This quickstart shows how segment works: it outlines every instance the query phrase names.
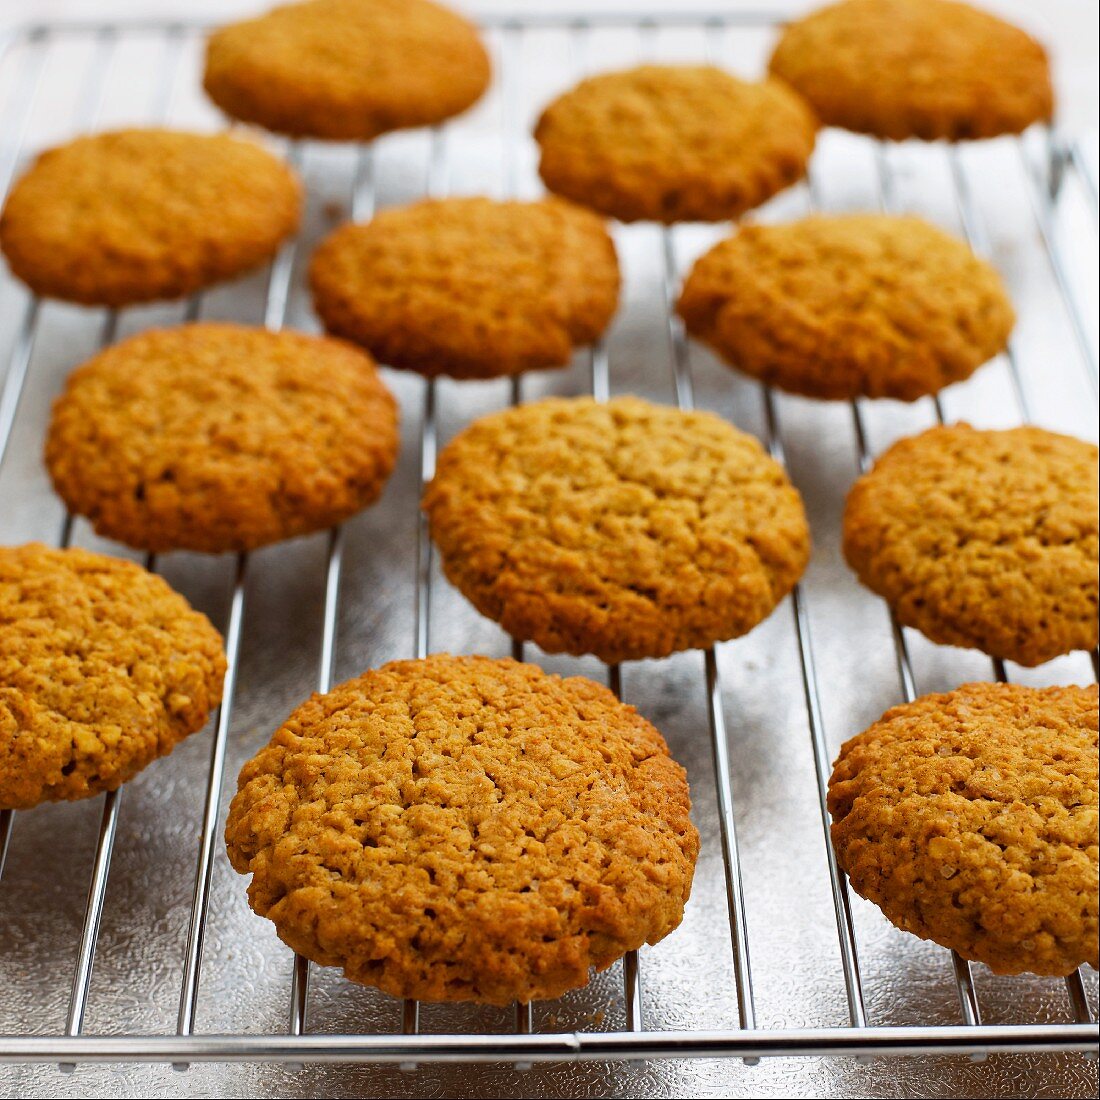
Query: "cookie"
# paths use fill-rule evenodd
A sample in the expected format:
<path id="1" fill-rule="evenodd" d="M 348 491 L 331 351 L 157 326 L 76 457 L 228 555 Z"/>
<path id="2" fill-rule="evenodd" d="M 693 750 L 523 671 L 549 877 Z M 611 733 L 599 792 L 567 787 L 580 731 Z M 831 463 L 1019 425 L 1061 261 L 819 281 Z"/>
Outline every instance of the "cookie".
<path id="1" fill-rule="evenodd" d="M 275 8 L 260 17 L 228 25 L 212 33 L 207 45 L 203 87 L 212 100 L 231 117 L 292 136 L 367 141 L 387 131 L 439 123 L 467 109 L 482 96 L 491 78 L 489 58 L 474 26 L 455 13 L 428 0 L 310 0 Z"/>
<path id="2" fill-rule="evenodd" d="M 689 332 L 743 372 L 788 391 L 818 398 L 886 397 L 911 401 L 966 378 L 1005 347 L 1015 320 L 1012 306 L 997 272 L 962 243 L 918 218 L 860 214 L 812 217 L 785 224 L 747 226 L 700 257 L 685 283 L 677 308 Z"/>
<path id="3" fill-rule="evenodd" d="M 1097 447 L 1086 442 L 1032 427 L 987 432 L 961 424 L 933 429 L 894 444 L 850 490 L 842 526 L 844 555 L 863 583 L 887 601 L 902 624 L 919 629 L 935 642 L 979 649 L 992 656 L 1034 666 L 1075 649 L 1094 649 L 1098 640 L 1098 503 Z"/>
<path id="4" fill-rule="evenodd" d="M 98 534 L 147 550 L 241 551 L 336 525 L 377 500 L 394 466 L 399 443 L 396 405 L 366 353 L 340 341 L 288 331 L 276 333 L 234 324 L 201 323 L 143 332 L 105 350 L 73 373 L 55 405 L 44 451 L 55 488 L 72 512 L 89 518 Z"/>
<path id="5" fill-rule="evenodd" d="M 445 374 L 458 378 L 487 378 L 568 364 L 574 347 L 594 342 L 608 326 L 618 303 L 619 275 L 614 246 L 601 220 L 591 213 L 558 200 L 499 202 L 482 197 L 424 201 L 382 212 L 366 224 L 348 224 L 336 230 L 318 248 L 311 263 L 310 278 L 315 307 L 329 331 L 367 347 L 382 363 L 431 376 Z"/>
<path id="6" fill-rule="evenodd" d="M 31 544 L 0 548 L 0 809 L 25 809 L 45 801 L 76 800 L 115 789 L 205 725 L 210 712 L 221 700 L 225 663 L 221 637 L 204 615 L 195 611 L 165 581 L 133 563 L 76 549 L 58 550 Z"/>
<path id="7" fill-rule="evenodd" d="M 816 121 L 804 102 L 779 81 L 744 82 L 713 66 L 644 66 L 628 71 L 605 73 L 585 80 L 550 104 L 541 115 L 534 134 L 541 150 L 539 173 L 549 190 L 623 221 L 650 220 L 665 223 L 735 219 L 801 178 L 814 146 Z"/>
<path id="8" fill-rule="evenodd" d="M 483 613 L 517 639 L 536 642 L 546 652 L 592 653 L 608 663 L 667 655 L 745 634 L 770 614 L 802 574 L 809 556 L 809 534 L 801 500 L 780 466 L 766 455 L 758 442 L 710 413 L 686 412 L 625 396 L 602 404 L 586 398 L 545 400 L 486 416 L 465 429 L 443 451 L 422 503 L 447 578 Z"/>
<path id="9" fill-rule="evenodd" d="M 218 282 L 236 277 L 272 259 L 280 243 L 298 228 L 302 188 L 292 171 L 280 160 L 252 142 L 221 134 L 198 134 L 152 129 L 109 132 L 81 138 L 43 153 L 12 190 L 0 217 L 0 245 L 14 274 L 40 295 L 91 305 L 119 307 L 141 302 L 182 297 Z"/>
<path id="10" fill-rule="evenodd" d="M 770 61 L 770 73 L 787 82 L 807 99 L 823 123 L 888 139 L 967 140 L 1020 132 L 1033 123 L 1051 120 L 1055 104 L 1046 50 L 1025 32 L 984 11 L 950 0 L 844 0 L 820 9 L 789 25 L 781 36 Z"/>
<path id="11" fill-rule="evenodd" d="M 829 784 L 828 800 L 836 859 L 858 893 L 874 902 L 895 926 L 951 949 L 1002 974 L 1069 975 L 1082 963 L 1097 967 L 1097 796 L 1097 686 L 1036 689 L 1007 684 L 971 683 L 945 694 L 927 695 L 886 712 L 878 722 L 843 746 Z"/>
<path id="12" fill-rule="evenodd" d="M 241 772 L 225 836 L 233 868 L 252 877 L 248 899 L 255 912 L 272 920 L 282 941 L 319 964 L 343 967 L 346 977 L 396 996 L 431 1001 L 527 1002 L 559 996 L 643 943 L 656 943 L 680 924 L 700 843 L 690 820 L 687 778 L 656 729 L 604 687 L 582 678 L 563 679 L 511 660 L 438 655 L 388 664 L 303 703 Z"/>

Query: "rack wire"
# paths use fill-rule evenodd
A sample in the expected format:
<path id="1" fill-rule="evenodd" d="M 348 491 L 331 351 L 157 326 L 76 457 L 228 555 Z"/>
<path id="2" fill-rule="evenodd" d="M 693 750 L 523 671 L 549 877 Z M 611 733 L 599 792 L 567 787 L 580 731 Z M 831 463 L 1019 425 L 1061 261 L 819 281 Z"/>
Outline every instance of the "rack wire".
<path id="1" fill-rule="evenodd" d="M 223 702 L 214 718 L 174 1035 L 86 1035 L 84 1025 L 124 789 L 105 795 L 62 1035 L 0 1035 L 0 1062 L 53 1062 L 70 1071 L 78 1062 L 168 1062 L 180 1069 L 202 1061 L 353 1062 L 397 1063 L 406 1068 L 433 1062 L 506 1061 L 522 1069 L 537 1062 L 626 1059 L 742 1057 L 747 1063 L 773 1056 L 963 1054 L 979 1060 L 992 1053 L 1097 1052 L 1094 1017 L 1080 972 L 1065 979 L 1071 1023 L 1018 1025 L 984 1024 L 970 965 L 956 954 L 950 958 L 963 1024 L 876 1027 L 869 1018 L 851 897 L 831 847 L 826 796 L 831 763 L 806 589 L 796 585 L 790 603 L 847 1009 L 849 1027 L 767 1028 L 758 1026 L 722 675 L 714 646 L 701 655 L 739 1027 L 730 1030 L 644 1031 L 643 967 L 636 952 L 626 956 L 622 969 L 625 1029 L 608 1032 L 535 1033 L 531 1005 L 515 1005 L 512 1034 L 421 1035 L 419 1007 L 413 1000 L 394 1005 L 393 1034 L 331 1035 L 309 1033 L 310 962 L 288 957 L 292 983 L 284 1034 L 201 1035 L 196 1028 L 229 736 L 245 629 L 249 555 L 237 555 L 225 628 L 227 667 Z M 95 46 L 74 127 L 93 129 L 119 40 L 127 33 L 155 34 L 164 50 L 152 121 L 168 118 L 183 43 L 203 30 L 198 24 L 147 22 L 120 24 L 89 22 L 27 26 L 0 38 L 0 65 L 6 51 L 21 45 L 21 64 L 3 128 L 11 143 L 0 151 L 0 195 L 4 194 L 21 166 L 33 108 L 42 84 L 47 48 L 61 38 L 93 38 Z M 602 25 L 634 29 L 640 58 L 650 52 L 657 17 L 555 15 L 485 20 L 500 45 L 505 195 L 518 193 L 520 51 L 526 33 L 552 27 L 568 32 L 575 77 L 588 70 L 591 30 Z M 1096 182 L 1079 145 L 1061 146 L 1051 138 L 1051 159 L 1041 174 L 1018 141 L 1034 222 L 1094 395 L 1097 387 L 1096 357 L 1054 225 L 1055 181 L 1066 172 L 1077 176 L 1089 197 L 1096 231 Z M 692 349 L 672 308 L 680 276 L 677 229 L 665 227 L 658 236 L 672 385 L 679 408 L 692 409 L 696 404 Z M 41 321 L 42 303 L 32 294 L 23 308 L 0 394 L 0 464 L 12 436 Z M 329 532 L 324 561 L 324 590 L 317 690 L 331 688 L 336 664 L 345 538 L 340 527 Z M 733 30 L 773 26 L 775 13 L 743 11 L 725 15 L 673 10 L 658 17 L 662 25 L 703 29 L 710 59 L 721 64 Z M 431 651 L 433 553 L 424 516 L 418 515 L 411 653 L 421 657 Z M 988 232 L 956 148 L 946 149 L 960 225 L 975 252 L 989 254 Z M 262 322 L 275 332 L 286 323 L 298 238 L 285 243 L 270 268 Z M 417 483 L 423 487 L 434 472 L 439 436 L 439 384 L 429 379 L 423 384 Z M 349 205 L 355 220 L 370 218 L 377 202 L 374 148 L 358 148 Z M 422 193 L 441 197 L 448 189 L 448 131 L 437 127 L 432 133 Z M 778 404 L 770 388 L 759 387 L 765 444 L 776 461 L 787 463 Z M 912 700 L 918 691 L 906 630 L 891 620 L 901 698 Z M 587 350 L 590 393 L 601 402 L 611 395 L 609 348 L 602 342 Z M 878 201 L 884 211 L 898 210 L 889 148 L 875 148 Z M 859 471 L 874 463 L 862 402 L 850 406 Z M 1004 353 L 1021 421 L 1032 417 L 1015 346 Z M 0 884 L 17 816 L 11 810 L 0 813 Z M 99 346 L 113 343 L 120 323 L 117 310 L 104 312 Z M 808 211 L 824 206 L 813 175 L 803 189 Z M 186 302 L 184 320 L 197 320 L 204 309 L 201 293 Z M 66 515 L 56 542 L 69 546 L 75 521 Z M 622 698 L 622 669 L 610 665 L 606 679 Z M 304 147 L 291 141 L 287 160 L 300 166 Z M 511 382 L 512 404 L 523 401 L 523 379 Z M 994 661 L 993 676 L 1008 679 L 1004 663 Z M 939 398 L 933 402 L 938 422 L 946 418 Z M 525 646 L 514 641 L 512 654 L 523 659 Z"/>

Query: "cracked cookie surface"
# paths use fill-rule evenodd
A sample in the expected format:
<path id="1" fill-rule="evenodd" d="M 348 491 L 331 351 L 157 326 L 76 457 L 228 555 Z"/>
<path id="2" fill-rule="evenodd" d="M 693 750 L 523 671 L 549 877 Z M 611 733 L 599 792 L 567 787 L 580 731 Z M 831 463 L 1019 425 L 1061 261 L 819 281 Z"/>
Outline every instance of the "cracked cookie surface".
<path id="1" fill-rule="evenodd" d="M 847 500 L 843 526 L 843 554 L 862 582 L 888 602 L 902 624 L 919 629 L 934 642 L 976 648 L 995 657 L 1033 666 L 1076 649 L 1092 649 L 1098 642 L 1098 502 L 1097 447 L 1081 440 L 1032 427 L 987 432 L 960 424 L 934 428 L 894 444 L 853 487 Z"/>
<path id="2" fill-rule="evenodd" d="M 1024 130 L 1033 123 L 1053 118 L 1054 98 L 1046 50 L 1027 33 L 989 13 L 952 0 L 846 0 L 817 10 L 786 27 L 770 60 L 770 72 L 788 83 L 808 100 L 823 123 L 898 141 L 909 138 L 960 140 L 988 138 Z"/>
<path id="3" fill-rule="evenodd" d="M 812 217 L 782 224 L 747 226 L 700 257 L 686 280 L 677 307 L 690 333 L 710 346 L 735 368 L 788 391 L 818 398 L 886 397 L 911 401 L 966 378 L 1005 347 L 1014 322 L 1014 312 L 998 273 L 962 243 L 919 218 L 869 214 Z"/>
<path id="4" fill-rule="evenodd" d="M 343 967 L 348 978 L 398 996 L 430 1001 L 524 1002 L 556 997 L 587 982 L 590 968 L 604 969 L 629 950 L 658 941 L 679 925 L 690 890 L 698 845 L 685 774 L 654 727 L 605 688 L 583 678 L 564 679 L 512 660 L 436 655 L 424 659 L 392 662 L 304 702 L 243 770 L 229 813 L 225 836 L 233 867 L 252 878 L 248 896 L 253 910 L 271 919 L 284 943 L 318 963 Z"/>
<path id="5" fill-rule="evenodd" d="M 624 396 L 602 404 L 586 398 L 544 400 L 480 418 L 444 448 L 422 504 L 447 577 L 481 611 L 516 638 L 534 641 L 548 652 L 592 653 L 609 663 L 664 655 L 745 634 L 766 617 L 800 577 L 809 557 L 809 535 L 801 499 L 781 469 L 755 439 L 708 412 L 685 412 Z"/>
<path id="6" fill-rule="evenodd" d="M 424 201 L 380 212 L 369 223 L 344 225 L 327 238 L 315 252 L 309 272 L 315 307 L 329 331 L 360 343 L 386 365 L 432 375 L 445 374 L 460 378 L 487 378 L 568 364 L 574 348 L 593 342 L 604 332 L 618 306 L 619 272 L 613 243 L 600 219 L 588 211 L 556 199 L 502 202 L 479 197 Z"/>
<path id="7" fill-rule="evenodd" d="M 491 78 L 489 58 L 475 27 L 460 15 L 428 0 L 313 0 L 278 7 L 258 17 L 214 30 L 208 42 L 203 86 L 210 98 L 230 116 L 293 136 L 368 141 L 389 130 L 437 124 L 467 109 L 482 96 Z"/>
<path id="8" fill-rule="evenodd" d="M 713 66 L 646 66 L 587 78 L 545 108 L 534 131 L 541 152 L 539 172 L 548 190 L 623 221 L 650 220 L 661 222 L 732 220 L 802 178 L 814 146 L 817 121 L 802 99 L 780 81 L 745 82 Z"/>
<path id="9" fill-rule="evenodd" d="M 11 191 L 0 217 L 0 244 L 14 274 L 40 294 L 85 304 L 119 307 L 141 302 L 182 297 L 218 282 L 237 277 L 271 259 L 282 241 L 298 229 L 302 188 L 289 166 L 253 142 L 222 134 L 199 134 L 157 129 L 131 129 L 85 136 L 41 154 Z"/>
<path id="10" fill-rule="evenodd" d="M 975 683 L 891 709 L 868 730 L 844 744 L 830 782 L 828 799 L 836 857 L 857 892 L 875 903 L 900 928 L 943 945 L 1002 974 L 1067 975 L 1083 963 L 1097 967 L 1097 686 L 1036 689 L 1010 684 Z"/>
<path id="11" fill-rule="evenodd" d="M 82 799 L 120 786 L 157 758 L 169 754 L 181 740 L 202 728 L 221 697 L 225 663 L 221 637 L 204 615 L 197 612 L 162 579 L 132 563 L 79 549 L 57 550 L 38 544 L 0 548 L 0 808 L 24 809 L 46 801 Z"/>
<path id="12" fill-rule="evenodd" d="M 284 330 L 278 333 L 234 324 L 201 323 L 143 332 L 105 350 L 74 372 L 55 404 L 46 444 L 46 463 L 58 493 L 73 512 L 88 517 L 99 534 L 150 551 L 188 549 L 214 553 L 248 549 L 336 525 L 376 501 L 393 469 L 399 444 L 397 406 L 367 354 L 341 341 Z"/>

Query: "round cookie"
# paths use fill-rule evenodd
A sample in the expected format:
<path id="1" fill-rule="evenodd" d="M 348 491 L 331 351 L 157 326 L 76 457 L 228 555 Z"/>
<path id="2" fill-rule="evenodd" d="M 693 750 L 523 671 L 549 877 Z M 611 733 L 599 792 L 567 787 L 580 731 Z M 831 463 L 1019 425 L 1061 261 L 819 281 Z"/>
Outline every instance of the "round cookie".
<path id="1" fill-rule="evenodd" d="M 805 96 L 823 123 L 890 139 L 967 140 L 1020 132 L 1035 122 L 1048 121 L 1053 117 L 1054 99 L 1047 56 L 1043 47 L 1025 32 L 984 11 L 950 0 L 844 0 L 813 12 L 785 28 L 770 61 L 770 71 Z"/>
<path id="2" fill-rule="evenodd" d="M 499 622 L 514 638 L 536 642 L 546 652 L 592 653 L 608 663 L 660 657 L 745 634 L 766 617 L 799 579 L 809 557 L 809 534 L 800 496 L 756 440 L 709 413 L 681 411 L 624 396 L 602 404 L 586 398 L 543 400 L 484 417 L 459 434 L 444 450 L 422 503 L 447 577 L 485 615 Z"/>
<path id="3" fill-rule="evenodd" d="M 656 729 L 604 687 L 582 678 L 561 679 L 529 664 L 478 657 L 436 656 L 387 664 L 303 703 L 241 772 L 225 831 L 230 860 L 237 872 L 253 874 L 248 897 L 254 911 L 272 920 L 282 941 L 318 964 L 342 966 L 348 978 L 397 996 L 429 1001 L 527 1002 L 561 996 L 642 943 L 656 943 L 679 925 L 689 893 L 700 840 L 690 821 L 687 778 Z"/>
<path id="4" fill-rule="evenodd" d="M 1097 688 L 1058 687 L 1039 690 L 1010 684 L 972 683 L 945 694 L 928 695 L 888 711 L 878 722 L 843 746 L 829 785 L 828 801 L 836 859 L 857 892 L 875 903 L 897 927 L 957 951 L 965 959 L 986 963 L 995 973 L 1064 976 L 1084 963 L 1097 967 Z"/>
<path id="5" fill-rule="evenodd" d="M 310 0 L 275 8 L 259 17 L 226 26 L 212 33 L 207 45 L 204 87 L 211 99 L 232 117 L 293 136 L 365 141 L 391 130 L 439 123 L 470 107 L 483 94 L 491 78 L 489 58 L 474 26 L 457 14 L 428 0 Z"/>
<path id="6" fill-rule="evenodd" d="M 992 656 L 1034 666 L 1075 649 L 1094 649 L 1098 639 L 1098 503 L 1097 447 L 1086 442 L 1032 427 L 987 432 L 961 424 L 932 429 L 894 444 L 850 490 L 842 526 L 844 555 L 863 583 L 887 601 L 902 624 L 919 629 L 935 642 L 977 648 Z"/>
<path id="7" fill-rule="evenodd" d="M 424 201 L 384 211 L 367 223 L 341 226 L 318 247 L 311 264 L 310 277 L 315 307 L 329 331 L 365 346 L 383 363 L 431 376 L 445 374 L 458 378 L 487 378 L 568 364 L 574 347 L 591 343 L 604 332 L 616 310 L 620 279 L 613 243 L 600 219 L 588 211 L 554 199 L 531 202 L 498 202 L 483 197 Z"/>
<path id="8" fill-rule="evenodd" d="M 298 229 L 302 190 L 296 176 L 283 162 L 254 143 L 224 134 L 197 134 L 152 129 L 109 132 L 81 138 L 43 153 L 12 189 L 0 218 L 0 244 L 13 272 L 39 294 L 90 305 L 120 307 L 141 302 L 181 297 L 244 273 L 270 260 L 283 240 Z"/>
<path id="9" fill-rule="evenodd" d="M 547 106 L 534 133 L 541 150 L 539 173 L 549 190 L 623 221 L 650 220 L 664 223 L 734 219 L 801 178 L 814 146 L 816 121 L 804 102 L 779 81 L 745 82 L 713 66 L 645 66 L 628 71 L 605 73 L 585 80 Z"/>
<path id="10" fill-rule="evenodd" d="M 288 331 L 276 333 L 234 324 L 202 323 L 144 332 L 109 348 L 72 373 L 55 405 L 44 452 L 54 487 L 73 513 L 88 517 L 98 534 L 147 550 L 242 551 L 338 524 L 377 500 L 394 465 L 399 442 L 396 405 L 366 353 L 340 341 Z"/>
<path id="11" fill-rule="evenodd" d="M 963 379 L 1005 348 L 1014 322 L 1014 312 L 998 273 L 962 243 L 918 218 L 871 214 L 816 216 L 784 224 L 747 226 L 700 257 L 686 281 L 677 308 L 689 331 L 741 371 L 788 391 L 818 398 L 886 397 L 911 401 Z"/>
<path id="12" fill-rule="evenodd" d="M 225 663 L 221 637 L 204 615 L 195 611 L 160 578 L 132 563 L 79 549 L 59 550 L 31 544 L 0 548 L 0 809 L 25 809 L 45 801 L 81 799 L 115 789 L 205 725 L 210 712 L 221 700 Z"/>

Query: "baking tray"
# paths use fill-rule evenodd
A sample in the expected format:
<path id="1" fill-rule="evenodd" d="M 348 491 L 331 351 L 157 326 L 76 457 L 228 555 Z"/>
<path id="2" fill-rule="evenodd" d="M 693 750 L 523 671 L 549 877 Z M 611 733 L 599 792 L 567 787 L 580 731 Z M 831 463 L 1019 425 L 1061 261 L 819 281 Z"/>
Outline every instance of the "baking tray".
<path id="1" fill-rule="evenodd" d="M 1096 146 L 1041 131 L 971 147 L 887 146 L 836 131 L 823 134 L 810 179 L 753 215 L 771 221 L 819 209 L 916 210 L 965 237 L 1003 271 L 1021 314 L 1010 353 L 932 401 L 828 404 L 770 393 L 687 344 L 668 307 L 681 273 L 722 227 L 616 227 L 625 280 L 623 308 L 605 344 L 580 352 L 570 369 L 487 383 L 433 382 L 387 371 L 404 413 L 402 457 L 383 502 L 339 529 L 242 557 L 171 554 L 151 563 L 224 629 L 230 660 L 227 701 L 210 727 L 112 797 L 0 816 L 0 990 L 0 1082 L 15 1095 L 836 1095 L 1090 1095 L 1096 1088 L 1096 973 L 1061 981 L 998 977 L 892 928 L 874 908 L 848 892 L 826 843 L 822 790 L 836 746 L 902 698 L 996 675 L 1036 684 L 1089 681 L 1097 655 L 1073 654 L 1032 671 L 997 665 L 975 653 L 937 647 L 891 623 L 883 605 L 856 584 L 839 557 L 839 516 L 849 482 L 891 440 L 947 418 L 995 428 L 1025 421 L 1096 438 Z M 751 635 L 709 651 L 609 669 L 592 660 L 524 653 L 553 671 L 604 678 L 660 727 L 689 773 L 703 846 L 693 896 L 682 929 L 561 1000 L 510 1009 L 403 1004 L 295 960 L 245 904 L 243 880 L 229 869 L 219 836 L 236 771 L 307 692 L 399 656 L 438 650 L 503 654 L 515 649 L 498 627 L 475 614 L 438 574 L 415 503 L 439 445 L 472 418 L 518 399 L 619 391 L 716 411 L 762 438 L 806 495 L 816 554 L 799 590 Z M 285 151 L 306 177 L 311 197 L 303 231 L 263 274 L 179 304 L 106 312 L 36 301 L 6 276 L 0 287 L 0 344 L 8 353 L 0 395 L 0 520 L 5 541 L 68 541 L 131 557 L 68 519 L 51 493 L 39 454 L 50 401 L 74 364 L 104 343 L 142 328 L 201 316 L 315 329 L 302 279 L 311 245 L 337 221 L 428 193 L 539 194 L 530 127 L 540 105 L 586 72 L 642 61 L 709 58 L 745 73 L 760 72 L 775 30 L 775 13 L 673 11 L 643 16 L 561 14 L 485 21 L 497 64 L 497 85 L 476 110 L 442 129 L 390 135 L 365 148 L 294 143 Z M 90 128 L 139 122 L 211 128 L 219 122 L 198 91 L 202 27 L 156 21 L 130 24 L 71 23 L 24 27 L 9 34 L 0 63 L 0 191 L 36 149 Z"/>

